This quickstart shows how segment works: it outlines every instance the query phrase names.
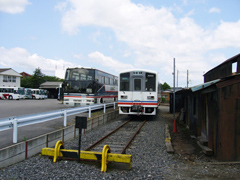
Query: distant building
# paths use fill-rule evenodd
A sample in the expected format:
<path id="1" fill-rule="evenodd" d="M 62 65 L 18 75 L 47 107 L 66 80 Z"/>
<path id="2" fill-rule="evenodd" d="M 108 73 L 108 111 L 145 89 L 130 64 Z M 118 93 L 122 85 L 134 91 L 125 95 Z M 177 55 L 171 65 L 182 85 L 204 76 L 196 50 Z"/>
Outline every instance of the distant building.
<path id="1" fill-rule="evenodd" d="M 21 77 L 30 77 L 33 76 L 29 74 L 25 72 L 24 72 L 19 73 L 23 76 Z"/>
<path id="2" fill-rule="evenodd" d="M 58 98 L 59 88 L 62 84 L 64 82 L 52 81 L 48 81 L 46 82 L 45 82 L 40 85 L 40 89 L 44 89 L 48 91 L 48 98 L 56 99 Z"/>
<path id="3" fill-rule="evenodd" d="M 170 96 L 171 90 L 166 90 L 161 92 L 161 96 L 167 104 L 170 100 Z"/>
<path id="4" fill-rule="evenodd" d="M 0 68 L 0 86 L 3 87 L 20 87 L 20 78 L 23 76 L 11 68 Z"/>
<path id="5" fill-rule="evenodd" d="M 161 91 L 161 97 L 164 98 L 166 103 L 169 103 L 170 102 L 171 92 L 172 94 L 174 90 L 173 89 L 172 87 L 171 89 L 167 89 L 163 91 Z M 178 87 L 176 87 L 175 90 L 175 92 L 182 90 L 184 88 Z"/>

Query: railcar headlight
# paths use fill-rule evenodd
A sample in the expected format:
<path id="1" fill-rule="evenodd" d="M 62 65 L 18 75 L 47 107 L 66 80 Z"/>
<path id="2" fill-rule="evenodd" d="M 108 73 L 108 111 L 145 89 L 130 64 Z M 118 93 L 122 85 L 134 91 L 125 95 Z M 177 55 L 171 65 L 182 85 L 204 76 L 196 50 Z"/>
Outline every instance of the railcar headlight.
<path id="1" fill-rule="evenodd" d="M 127 99 L 127 96 L 121 95 L 121 99 Z"/>
<path id="2" fill-rule="evenodd" d="M 154 96 L 147 96 L 147 99 L 149 99 L 153 100 L 154 98 Z"/>

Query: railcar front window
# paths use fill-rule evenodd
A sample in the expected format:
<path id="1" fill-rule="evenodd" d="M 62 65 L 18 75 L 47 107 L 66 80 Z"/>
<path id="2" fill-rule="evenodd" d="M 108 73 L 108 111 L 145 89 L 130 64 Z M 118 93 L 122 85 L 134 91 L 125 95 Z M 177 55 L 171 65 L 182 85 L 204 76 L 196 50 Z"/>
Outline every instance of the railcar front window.
<path id="1" fill-rule="evenodd" d="M 156 89 L 156 75 L 151 73 L 146 73 L 146 82 L 145 87 L 146 89 L 144 90 L 149 91 L 155 91 Z"/>
<path id="2" fill-rule="evenodd" d="M 130 73 L 122 73 L 124 74 L 120 74 L 120 91 L 129 91 L 130 89 Z"/>
<path id="3" fill-rule="evenodd" d="M 141 91 L 141 79 L 134 79 L 134 90 L 137 91 Z"/>

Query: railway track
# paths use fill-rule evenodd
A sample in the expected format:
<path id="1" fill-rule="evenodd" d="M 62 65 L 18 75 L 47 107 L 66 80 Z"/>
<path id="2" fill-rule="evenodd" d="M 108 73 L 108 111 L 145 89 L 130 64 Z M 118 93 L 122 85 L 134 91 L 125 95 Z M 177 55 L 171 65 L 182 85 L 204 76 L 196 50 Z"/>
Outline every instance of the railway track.
<path id="1" fill-rule="evenodd" d="M 136 121 L 132 121 L 128 120 L 114 130 L 109 133 L 105 136 L 100 139 L 87 148 L 85 151 L 94 151 L 101 152 L 104 146 L 105 145 L 109 145 L 111 148 L 111 153 L 121 154 L 125 154 L 126 153 L 126 149 L 128 148 L 135 137 L 141 129 L 145 123 L 147 121 L 146 120 L 142 122 Z"/>

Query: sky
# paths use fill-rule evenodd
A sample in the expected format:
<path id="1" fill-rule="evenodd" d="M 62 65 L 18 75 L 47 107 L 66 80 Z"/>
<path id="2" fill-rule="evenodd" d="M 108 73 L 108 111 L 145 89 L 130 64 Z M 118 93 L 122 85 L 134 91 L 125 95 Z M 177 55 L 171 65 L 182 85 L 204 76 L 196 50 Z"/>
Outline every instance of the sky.
<path id="1" fill-rule="evenodd" d="M 0 68 L 11 68 L 18 72 L 24 72 L 32 74 L 37 67 L 46 75 L 52 76 L 57 75 L 63 78 L 63 72 L 68 67 L 92 67 L 116 75 L 121 71 L 128 69 L 148 69 L 158 72 L 159 82 L 173 86 L 173 60 L 175 57 L 176 67 L 176 87 L 187 87 L 187 69 L 189 73 L 189 87 L 203 83 L 203 75 L 210 70 L 228 59 L 240 53 L 240 14 L 239 10 L 240 0 L 123 0 L 9 0 L 0 0 Z"/>

